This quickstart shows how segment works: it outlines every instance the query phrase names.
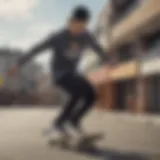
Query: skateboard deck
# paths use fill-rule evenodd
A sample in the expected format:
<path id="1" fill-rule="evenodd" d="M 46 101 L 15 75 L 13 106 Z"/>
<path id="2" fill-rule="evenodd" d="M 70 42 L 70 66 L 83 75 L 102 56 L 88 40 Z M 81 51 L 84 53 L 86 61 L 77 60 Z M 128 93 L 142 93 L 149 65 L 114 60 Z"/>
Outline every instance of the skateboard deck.
<path id="1" fill-rule="evenodd" d="M 48 141 L 49 145 L 52 147 L 56 146 L 61 148 L 64 149 L 75 150 L 79 151 L 83 150 L 88 149 L 94 145 L 97 141 L 102 139 L 104 136 L 103 134 L 99 133 L 94 133 L 96 134 L 91 134 L 82 136 L 80 139 L 73 139 L 73 138 L 68 136 L 64 136 L 62 139 L 56 140 L 52 140 Z"/>

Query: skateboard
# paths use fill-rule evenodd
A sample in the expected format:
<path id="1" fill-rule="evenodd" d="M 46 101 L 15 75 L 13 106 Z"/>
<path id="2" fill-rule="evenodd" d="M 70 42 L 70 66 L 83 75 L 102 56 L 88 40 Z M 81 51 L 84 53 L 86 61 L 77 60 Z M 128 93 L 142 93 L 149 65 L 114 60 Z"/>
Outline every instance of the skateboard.
<path id="1" fill-rule="evenodd" d="M 60 147 L 62 149 L 67 149 L 75 151 L 84 151 L 90 148 L 94 148 L 93 147 L 97 141 L 102 139 L 104 136 L 103 134 L 99 133 L 95 133 L 93 134 L 83 135 L 82 137 L 78 139 L 74 139 L 74 138 L 67 135 L 66 135 L 62 138 L 58 140 L 49 140 L 48 143 L 50 147 Z"/>

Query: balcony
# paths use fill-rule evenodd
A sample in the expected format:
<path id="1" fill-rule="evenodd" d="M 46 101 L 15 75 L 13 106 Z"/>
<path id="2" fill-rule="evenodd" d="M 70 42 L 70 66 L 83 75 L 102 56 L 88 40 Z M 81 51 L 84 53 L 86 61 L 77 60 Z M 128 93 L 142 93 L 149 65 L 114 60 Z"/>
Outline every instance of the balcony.
<path id="1" fill-rule="evenodd" d="M 135 78 L 137 74 L 137 62 L 135 61 L 132 61 L 128 62 L 119 64 L 116 68 L 115 68 L 110 71 L 108 79 L 110 80 L 108 81 L 116 81 L 130 79 Z"/>
<path id="2" fill-rule="evenodd" d="M 131 62 L 122 63 L 118 65 L 114 68 L 111 69 L 106 66 L 105 66 L 101 68 L 97 70 L 99 71 L 94 72 L 88 76 L 89 80 L 91 80 L 94 84 L 98 85 L 108 82 L 110 82 L 129 79 L 135 78 L 137 75 L 137 62 L 135 61 L 129 61 Z"/>
<path id="3" fill-rule="evenodd" d="M 149 1 L 145 1 L 145 3 L 136 8 L 133 12 L 122 21 L 113 27 L 111 32 L 112 36 L 112 42 L 111 46 L 117 46 L 127 42 L 132 41 L 138 36 L 142 34 L 146 34 L 146 32 L 148 32 L 157 28 L 159 28 L 160 24 L 159 22 L 160 12 L 160 1 L 156 0 L 147 0 Z M 159 27 L 155 27 L 155 25 L 157 26 Z"/>
<path id="4" fill-rule="evenodd" d="M 111 9 L 112 7 L 111 13 L 111 17 L 112 25 L 118 24 L 121 20 L 125 18 L 133 11 L 139 6 L 140 2 L 139 0 L 131 0 L 133 1 L 127 0 L 120 0 L 122 1 L 116 0 L 111 0 L 110 3 Z"/>

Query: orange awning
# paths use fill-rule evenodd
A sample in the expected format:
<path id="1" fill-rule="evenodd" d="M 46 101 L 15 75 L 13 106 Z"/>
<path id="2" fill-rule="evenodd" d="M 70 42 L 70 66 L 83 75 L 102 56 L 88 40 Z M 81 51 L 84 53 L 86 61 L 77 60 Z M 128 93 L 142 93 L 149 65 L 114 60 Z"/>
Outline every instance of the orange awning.
<path id="1" fill-rule="evenodd" d="M 116 81 L 121 80 L 128 79 L 136 77 L 137 73 L 137 62 L 135 61 L 130 61 L 132 62 L 128 62 L 120 64 L 116 67 L 110 71 L 109 77 L 109 81 Z"/>
<path id="2" fill-rule="evenodd" d="M 88 77 L 91 82 L 96 85 L 101 85 L 101 84 L 113 81 L 116 81 L 128 79 L 136 77 L 137 73 L 137 62 L 135 61 L 129 61 L 131 62 L 122 63 L 112 68 L 108 68 L 107 66 L 101 68 L 97 71 L 89 75 Z"/>

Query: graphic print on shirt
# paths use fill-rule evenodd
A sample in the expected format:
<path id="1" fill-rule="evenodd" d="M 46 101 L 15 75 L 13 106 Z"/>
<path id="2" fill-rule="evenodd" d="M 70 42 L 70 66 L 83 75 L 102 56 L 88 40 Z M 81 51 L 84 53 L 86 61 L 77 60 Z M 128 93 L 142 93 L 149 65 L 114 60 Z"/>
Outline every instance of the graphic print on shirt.
<path id="1" fill-rule="evenodd" d="M 80 54 L 80 48 L 79 44 L 75 42 L 71 42 L 68 48 L 65 52 L 65 56 L 70 60 L 78 58 Z"/>

